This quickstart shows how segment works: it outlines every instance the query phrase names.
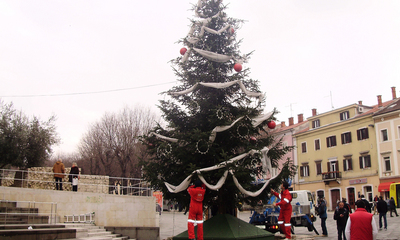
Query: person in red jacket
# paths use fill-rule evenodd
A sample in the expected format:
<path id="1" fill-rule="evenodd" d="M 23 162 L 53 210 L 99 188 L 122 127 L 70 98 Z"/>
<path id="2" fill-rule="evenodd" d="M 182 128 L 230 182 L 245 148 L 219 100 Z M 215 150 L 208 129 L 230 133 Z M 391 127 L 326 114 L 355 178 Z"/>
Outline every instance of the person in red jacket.
<path id="1" fill-rule="evenodd" d="M 287 239 L 291 239 L 291 223 L 290 223 L 292 212 L 292 204 L 291 206 L 292 197 L 288 189 L 289 185 L 287 181 L 283 182 L 281 187 L 282 191 L 280 195 L 272 189 L 271 188 L 271 193 L 281 200 L 279 203 L 273 203 L 273 206 L 280 206 L 281 210 L 278 219 L 278 223 L 280 227 L 281 231 L 285 236 Z"/>
<path id="2" fill-rule="evenodd" d="M 358 200 L 356 203 L 357 208 L 355 212 L 351 214 L 347 222 L 345 231 L 346 239 L 351 240 L 375 240 L 377 236 L 378 232 L 375 221 L 372 214 L 368 212 L 365 208 L 365 204 L 363 200 Z"/>
<path id="3" fill-rule="evenodd" d="M 191 198 L 189 210 L 188 223 L 188 233 L 189 239 L 195 239 L 194 224 L 195 223 L 197 223 L 197 239 L 199 240 L 203 240 L 203 203 L 205 192 L 206 191 L 205 186 L 200 180 L 196 180 L 195 184 L 190 186 L 188 189 Z"/>

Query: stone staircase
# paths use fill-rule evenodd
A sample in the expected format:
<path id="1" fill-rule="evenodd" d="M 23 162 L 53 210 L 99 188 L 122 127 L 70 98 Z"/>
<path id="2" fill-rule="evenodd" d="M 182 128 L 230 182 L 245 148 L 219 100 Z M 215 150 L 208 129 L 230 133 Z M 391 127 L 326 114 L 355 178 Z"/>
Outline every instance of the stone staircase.
<path id="1" fill-rule="evenodd" d="M 0 225 L 7 224 L 45 224 L 49 223 L 49 216 L 40 216 L 39 213 L 38 208 L 27 208 L 17 207 L 17 203 L 15 202 L 0 202 Z"/>
<path id="2" fill-rule="evenodd" d="M 127 236 L 122 236 L 119 234 L 114 234 L 113 232 L 107 231 L 104 227 L 98 226 L 93 225 L 95 224 L 81 223 L 64 223 L 65 227 L 65 228 L 76 229 L 76 238 L 69 239 L 70 240 L 87 240 L 92 239 L 101 240 L 105 239 L 118 240 L 125 240 L 130 238 Z M 63 240 L 67 240 L 67 239 L 63 239 Z"/>

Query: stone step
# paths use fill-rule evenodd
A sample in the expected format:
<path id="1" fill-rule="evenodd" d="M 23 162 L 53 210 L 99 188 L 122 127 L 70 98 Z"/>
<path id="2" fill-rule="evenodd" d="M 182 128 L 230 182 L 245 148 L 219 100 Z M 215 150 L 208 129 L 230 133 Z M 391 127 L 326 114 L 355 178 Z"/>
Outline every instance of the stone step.
<path id="1" fill-rule="evenodd" d="M 0 207 L 0 213 L 39 213 L 38 208 L 29 208 L 13 207 Z"/>

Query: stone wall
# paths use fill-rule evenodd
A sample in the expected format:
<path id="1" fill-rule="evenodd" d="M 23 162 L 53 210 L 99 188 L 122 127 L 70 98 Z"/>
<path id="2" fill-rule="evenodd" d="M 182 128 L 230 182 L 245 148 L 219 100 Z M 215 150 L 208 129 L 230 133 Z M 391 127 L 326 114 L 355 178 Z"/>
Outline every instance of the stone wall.
<path id="1" fill-rule="evenodd" d="M 65 222 L 65 215 L 77 215 L 95 212 L 94 218 L 96 225 L 100 226 L 123 227 L 142 227 L 159 228 L 159 215 L 156 211 L 156 201 L 154 197 L 133 196 L 105 194 L 101 193 L 79 192 L 59 191 L 27 188 L 5 187 L 0 187 L 0 197 L 2 200 L 17 201 L 17 204 L 23 204 L 27 201 L 34 202 L 40 214 L 45 213 L 49 214 L 55 211 L 57 218 L 57 222 Z"/>
<path id="2" fill-rule="evenodd" d="M 29 169 L 28 177 L 29 181 L 29 188 L 40 189 L 47 189 L 54 190 L 55 188 L 54 178 L 52 170 L 52 167 L 34 167 Z M 101 193 L 109 193 L 109 176 L 89 175 L 81 175 L 78 186 L 78 191 L 86 192 Z M 65 168 L 65 176 L 63 179 L 63 189 L 67 191 L 71 191 L 72 187 L 70 182 L 68 182 L 68 175 L 71 169 L 72 168 Z"/>

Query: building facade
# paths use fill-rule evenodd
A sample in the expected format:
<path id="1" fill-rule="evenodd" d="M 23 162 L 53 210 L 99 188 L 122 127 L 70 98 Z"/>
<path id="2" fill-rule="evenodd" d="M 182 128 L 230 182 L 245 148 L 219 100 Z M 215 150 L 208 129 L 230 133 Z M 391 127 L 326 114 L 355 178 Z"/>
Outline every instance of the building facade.
<path id="1" fill-rule="evenodd" d="M 377 137 L 377 149 L 378 155 L 379 175 L 380 183 L 378 189 L 381 195 L 385 196 L 385 198 L 389 198 L 389 188 L 391 183 L 400 182 L 400 110 L 400 98 L 396 98 L 396 92 L 394 86 L 392 89 L 393 102 L 392 103 L 376 112 L 373 116 L 375 127 L 375 133 Z"/>
<path id="2" fill-rule="evenodd" d="M 317 197 L 326 197 L 328 208 L 333 211 L 338 203 L 342 198 L 346 198 L 350 204 L 354 209 L 355 201 L 363 194 L 371 203 L 375 195 L 379 195 L 378 187 L 380 183 L 380 176 L 379 171 L 381 158 L 378 154 L 377 147 L 377 133 L 373 116 L 374 113 L 391 104 L 394 100 L 382 103 L 381 96 L 378 96 L 378 104 L 374 106 L 365 106 L 361 102 L 340 108 L 321 114 L 317 114 L 316 108 L 312 110 L 312 116 L 308 118 L 308 128 L 295 134 L 297 150 L 298 179 L 295 183 L 296 190 L 310 190 Z"/>

